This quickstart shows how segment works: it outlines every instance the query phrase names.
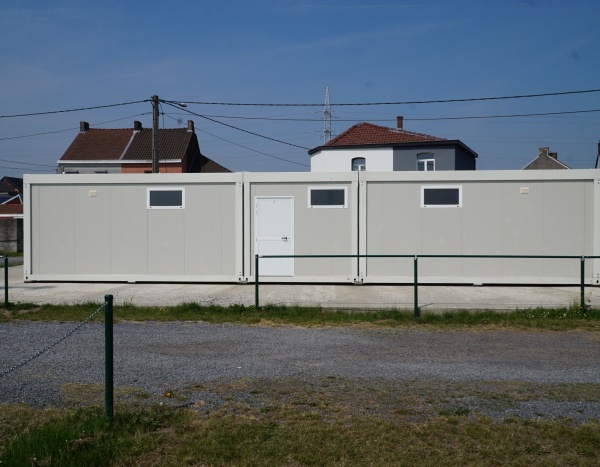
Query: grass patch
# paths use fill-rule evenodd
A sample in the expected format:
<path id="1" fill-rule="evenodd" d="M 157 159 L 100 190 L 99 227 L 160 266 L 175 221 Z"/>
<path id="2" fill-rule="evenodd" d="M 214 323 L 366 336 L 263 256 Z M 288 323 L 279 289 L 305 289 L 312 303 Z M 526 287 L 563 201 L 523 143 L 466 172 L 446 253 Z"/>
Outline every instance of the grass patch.
<path id="1" fill-rule="evenodd" d="M 121 466 L 238 465 L 251 466 L 270 465 L 596 465 L 600 440 L 600 426 L 596 421 L 574 426 L 566 421 L 530 421 L 514 418 L 498 421 L 461 414 L 437 415 L 425 421 L 413 422 L 401 415 L 391 419 L 363 416 L 339 419 L 324 419 L 317 415 L 291 412 L 279 406 L 270 406 L 267 411 L 256 410 L 239 414 L 225 410 L 204 414 L 190 410 L 175 410 L 158 407 L 130 410 L 123 407 L 118 408 L 113 423 L 109 423 L 97 407 L 62 412 L 42 413 L 42 422 L 37 421 L 37 411 L 23 407 L 17 408 L 0 406 L 0 414 L 10 411 L 11 425 L 20 427 L 20 433 L 5 433 L 6 427 L 0 429 L 2 465 L 20 466 L 41 465 L 68 466 L 117 465 Z"/>
<path id="2" fill-rule="evenodd" d="M 6 256 L 7 257 L 23 257 L 24 253 L 23 252 L 5 251 L 0 251 L 0 256 L 2 257 Z"/>
<path id="3" fill-rule="evenodd" d="M 137 449 L 143 450 L 154 447 L 155 443 L 161 440 L 161 431 L 167 428 L 175 428 L 181 418 L 181 413 L 158 408 L 149 408 L 133 410 L 121 409 L 112 421 L 108 421 L 98 407 L 88 407 L 66 412 L 54 412 L 43 422 L 31 423 L 31 414 L 37 412 L 24 408 L 20 411 L 12 410 L 10 423 L 24 427 L 20 433 L 12 436 L 2 432 L 0 438 L 3 442 L 0 457 L 1 465 L 20 466 L 76 466 L 113 465 L 129 451 Z"/>
<path id="4" fill-rule="evenodd" d="M 195 303 L 187 303 L 170 307 L 146 307 L 129 305 L 114 306 L 114 321 L 188 321 L 216 323 L 230 323 L 254 325 L 289 325 L 312 326 L 369 325 L 383 327 L 413 327 L 464 328 L 472 327 L 487 328 L 512 328 L 554 330 L 570 330 L 574 329 L 600 331 L 600 309 L 580 309 L 576 306 L 550 309 L 546 308 L 524 309 L 504 312 L 491 310 L 475 311 L 460 310 L 443 312 L 422 312 L 421 318 L 414 318 L 412 311 L 396 310 L 355 310 L 351 311 L 317 307 L 267 305 L 258 310 L 251 306 L 235 305 L 230 306 L 202 305 Z M 50 305 L 16 304 L 0 310 L 0 321 L 21 320 L 80 321 L 87 317 L 101 305 L 97 303 L 86 303 L 77 305 Z M 95 320 L 102 320 L 104 315 L 100 312 Z"/>

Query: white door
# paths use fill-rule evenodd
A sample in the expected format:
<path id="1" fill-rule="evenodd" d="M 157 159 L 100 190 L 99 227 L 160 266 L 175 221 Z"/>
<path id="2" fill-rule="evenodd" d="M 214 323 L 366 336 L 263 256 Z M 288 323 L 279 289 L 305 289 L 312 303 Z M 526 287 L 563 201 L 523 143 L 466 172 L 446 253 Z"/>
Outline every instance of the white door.
<path id="1" fill-rule="evenodd" d="M 294 197 L 255 197 L 255 253 L 259 255 L 294 255 Z M 294 258 L 289 258 L 259 259 L 259 276 L 294 276 Z"/>

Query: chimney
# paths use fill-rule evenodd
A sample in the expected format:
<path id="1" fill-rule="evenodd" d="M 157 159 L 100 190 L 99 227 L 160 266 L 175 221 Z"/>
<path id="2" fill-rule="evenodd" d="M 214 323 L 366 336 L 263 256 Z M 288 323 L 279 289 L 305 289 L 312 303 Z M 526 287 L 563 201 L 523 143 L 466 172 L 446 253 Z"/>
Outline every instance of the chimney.
<path id="1" fill-rule="evenodd" d="M 89 130 L 89 123 L 84 121 L 80 121 L 80 132 L 85 132 Z"/>
<path id="2" fill-rule="evenodd" d="M 194 124 L 193 120 L 189 120 L 187 121 L 188 127 L 187 131 L 190 132 L 194 133 L 195 132 L 194 128 Z"/>
<path id="3" fill-rule="evenodd" d="M 142 123 L 139 121 L 134 121 L 134 131 L 140 131 L 142 128 Z"/>
<path id="4" fill-rule="evenodd" d="M 403 116 L 397 116 L 397 129 L 403 129 Z"/>
<path id="5" fill-rule="evenodd" d="M 539 148 L 539 153 L 538 157 L 548 157 L 549 148 L 547 147 L 541 147 L 543 148 Z"/>
<path id="6" fill-rule="evenodd" d="M 549 152 L 548 155 L 549 157 L 554 159 L 557 160 L 557 152 Z"/>

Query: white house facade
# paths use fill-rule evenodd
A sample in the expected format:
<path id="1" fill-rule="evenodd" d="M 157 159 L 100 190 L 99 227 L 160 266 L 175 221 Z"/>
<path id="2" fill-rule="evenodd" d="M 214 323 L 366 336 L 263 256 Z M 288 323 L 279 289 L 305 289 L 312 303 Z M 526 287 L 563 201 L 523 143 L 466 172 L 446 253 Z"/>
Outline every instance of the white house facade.
<path id="1" fill-rule="evenodd" d="M 325 144 L 309 151 L 311 159 L 311 172 L 334 172 L 357 171 L 382 172 L 403 171 L 432 171 L 475 170 L 477 154 L 459 140 L 450 140 L 402 129 L 402 117 L 397 117 L 397 128 L 392 128 L 366 123 L 358 123 Z"/>

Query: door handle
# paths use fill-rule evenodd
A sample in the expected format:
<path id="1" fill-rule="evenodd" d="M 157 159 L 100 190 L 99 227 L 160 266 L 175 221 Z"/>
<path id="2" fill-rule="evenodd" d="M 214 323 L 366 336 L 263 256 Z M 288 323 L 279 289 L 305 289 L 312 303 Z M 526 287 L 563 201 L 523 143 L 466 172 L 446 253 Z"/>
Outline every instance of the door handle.
<path id="1" fill-rule="evenodd" d="M 288 241 L 288 237 L 286 236 L 281 238 L 283 239 L 281 240 L 285 241 Z"/>

